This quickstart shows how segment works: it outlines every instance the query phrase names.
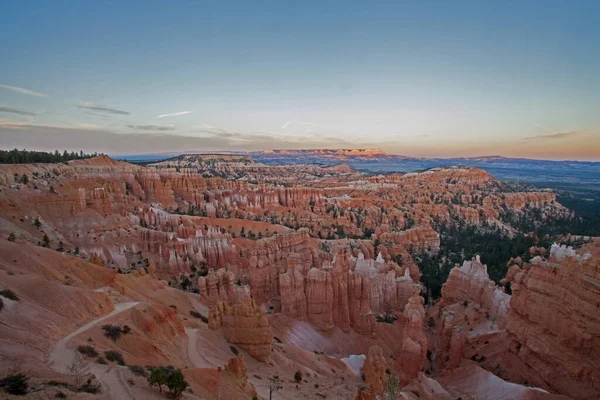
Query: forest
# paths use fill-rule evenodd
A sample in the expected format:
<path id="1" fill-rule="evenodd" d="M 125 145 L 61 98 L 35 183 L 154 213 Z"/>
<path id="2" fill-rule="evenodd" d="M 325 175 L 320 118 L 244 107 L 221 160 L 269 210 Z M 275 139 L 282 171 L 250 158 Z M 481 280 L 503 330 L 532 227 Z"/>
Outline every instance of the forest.
<path id="1" fill-rule="evenodd" d="M 441 289 L 454 265 L 480 254 L 481 262 L 487 265 L 489 277 L 497 283 L 504 278 L 508 268 L 507 263 L 511 258 L 520 257 L 526 262 L 531 258 L 528 250 L 532 246 L 548 248 L 554 242 L 565 243 L 576 247 L 584 242 L 580 238 L 575 239 L 567 235 L 600 236 L 600 192 L 590 191 L 584 194 L 558 190 L 557 200 L 576 214 L 571 218 L 563 218 L 543 219 L 537 209 L 527 209 L 522 213 L 511 215 L 509 223 L 523 233 L 511 237 L 497 233 L 492 229 L 481 229 L 475 226 L 461 225 L 442 225 L 437 227 L 441 241 L 441 248 L 437 254 L 418 253 L 412 254 L 421 272 L 421 281 L 427 289 L 429 301 L 438 299 L 441 295 Z"/>
<path id="2" fill-rule="evenodd" d="M 79 153 L 75 152 L 68 152 L 65 150 L 61 153 L 57 150 L 53 152 L 35 151 L 13 149 L 8 151 L 4 150 L 0 150 L 0 164 L 13 164 L 36 163 L 57 163 L 66 162 L 72 160 L 84 159 L 102 155 L 98 153 L 86 154 L 81 151 Z"/>

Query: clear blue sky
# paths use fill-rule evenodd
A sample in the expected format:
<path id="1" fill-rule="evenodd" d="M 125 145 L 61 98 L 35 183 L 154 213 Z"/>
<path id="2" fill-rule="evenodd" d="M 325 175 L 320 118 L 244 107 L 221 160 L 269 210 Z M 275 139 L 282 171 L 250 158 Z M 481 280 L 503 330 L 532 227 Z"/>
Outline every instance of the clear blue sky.
<path id="1" fill-rule="evenodd" d="M 390 152 L 409 155 L 438 156 L 501 154 L 541 158 L 600 159 L 600 1 L 482 1 L 358 2 L 299 2 L 155 1 L 5 1 L 0 18 L 0 146 L 96 150 L 114 153 L 325 147 L 381 147 Z"/>

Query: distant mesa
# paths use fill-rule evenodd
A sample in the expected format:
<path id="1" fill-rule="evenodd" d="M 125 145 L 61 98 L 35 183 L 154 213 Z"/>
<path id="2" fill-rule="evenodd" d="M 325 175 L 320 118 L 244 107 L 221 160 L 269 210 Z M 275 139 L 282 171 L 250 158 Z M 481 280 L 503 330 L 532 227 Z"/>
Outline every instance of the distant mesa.
<path id="1" fill-rule="evenodd" d="M 389 155 L 380 149 L 280 149 L 278 150 L 268 150 L 257 152 L 258 154 L 289 155 L 299 155 L 330 156 L 341 157 L 345 156 L 362 157 L 385 156 Z"/>

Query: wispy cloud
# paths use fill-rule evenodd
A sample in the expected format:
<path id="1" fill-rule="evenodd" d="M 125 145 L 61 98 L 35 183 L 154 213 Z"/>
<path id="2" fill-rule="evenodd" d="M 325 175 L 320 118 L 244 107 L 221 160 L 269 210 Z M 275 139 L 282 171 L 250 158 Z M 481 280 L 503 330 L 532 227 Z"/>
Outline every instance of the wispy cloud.
<path id="1" fill-rule="evenodd" d="M 47 124 L 41 123 L 25 122 L 5 120 L 0 120 L 0 129 L 16 129 L 14 130 L 23 129 L 35 129 L 39 130 L 54 129 L 63 129 L 67 130 L 71 129 L 75 129 L 96 130 L 96 128 L 102 129 L 95 125 L 89 124 L 78 124 L 74 125 L 56 124 Z"/>
<path id="2" fill-rule="evenodd" d="M 121 115 L 130 115 L 130 113 L 126 111 L 116 109 L 101 105 L 89 102 L 85 102 L 75 106 L 78 108 L 92 110 L 105 113 Z"/>
<path id="3" fill-rule="evenodd" d="M 291 120 L 289 121 L 288 121 L 282 125 L 281 129 L 286 129 L 291 125 L 301 125 L 306 128 L 311 129 L 309 128 L 317 125 L 319 125 L 318 124 L 311 122 L 295 120 Z"/>
<path id="4" fill-rule="evenodd" d="M 548 139 L 553 140 L 573 138 L 590 134 L 592 132 L 588 130 L 575 130 L 573 131 L 569 131 L 552 133 L 526 137 L 525 136 L 524 140 L 543 140 Z"/>
<path id="5" fill-rule="evenodd" d="M 138 130 L 151 131 L 173 131 L 177 128 L 173 125 L 156 125 L 150 124 L 148 125 L 126 125 L 130 128 Z"/>
<path id="6" fill-rule="evenodd" d="M 38 114 L 36 113 L 20 109 L 3 106 L 0 106 L 0 112 L 18 114 L 18 115 L 29 116 L 37 116 Z"/>
<path id="7" fill-rule="evenodd" d="M 179 116 L 184 115 L 192 113 L 191 111 L 182 111 L 180 112 L 170 113 L 158 115 L 156 118 L 161 118 Z"/>
<path id="8" fill-rule="evenodd" d="M 9 85 L 4 84 L 0 84 L 0 88 L 2 88 L 15 92 L 23 94 L 28 95 L 39 97 L 47 97 L 47 95 L 42 93 L 33 91 L 28 89 Z"/>

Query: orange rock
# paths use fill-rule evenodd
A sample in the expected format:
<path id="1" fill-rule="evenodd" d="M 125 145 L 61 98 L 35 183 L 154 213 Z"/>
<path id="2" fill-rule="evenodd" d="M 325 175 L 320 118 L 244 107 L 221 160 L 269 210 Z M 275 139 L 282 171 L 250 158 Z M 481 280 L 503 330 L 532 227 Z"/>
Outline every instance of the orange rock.
<path id="1" fill-rule="evenodd" d="M 375 396 L 383 395 L 387 379 L 386 376 L 387 363 L 381 348 L 376 345 L 369 347 L 369 348 L 363 369 L 364 371 L 365 383 L 372 388 L 372 394 Z"/>
<path id="2" fill-rule="evenodd" d="M 404 331 L 402 351 L 398 358 L 397 366 L 400 371 L 400 383 L 403 385 L 408 383 L 417 377 L 425 361 L 427 352 L 427 339 L 424 330 L 423 324 L 425 315 L 425 311 L 423 307 L 423 298 L 415 293 L 410 299 L 404 310 L 404 316 L 407 320 Z"/>
<path id="3" fill-rule="evenodd" d="M 217 329 L 222 328 L 224 335 L 228 342 L 238 345 L 259 361 L 268 361 L 270 357 L 272 343 L 274 336 L 265 313 L 264 309 L 257 306 L 253 300 L 249 300 L 241 304 L 230 305 L 219 301 L 210 311 L 208 324 L 210 329 Z"/>
<path id="4" fill-rule="evenodd" d="M 502 361 L 514 366 L 509 369 L 509 374 L 516 378 L 523 370 L 524 365 L 536 365 L 535 374 L 526 374 L 528 381 L 537 386 L 545 388 L 579 399 L 595 399 L 600 391 L 600 317 L 597 305 L 600 294 L 600 262 L 593 258 L 564 247 L 553 245 L 548 261 L 535 257 L 531 263 L 524 265 L 524 270 L 516 275 L 512 284 L 511 310 L 506 327 L 514 344 L 510 346 L 510 353 L 505 355 Z"/>

